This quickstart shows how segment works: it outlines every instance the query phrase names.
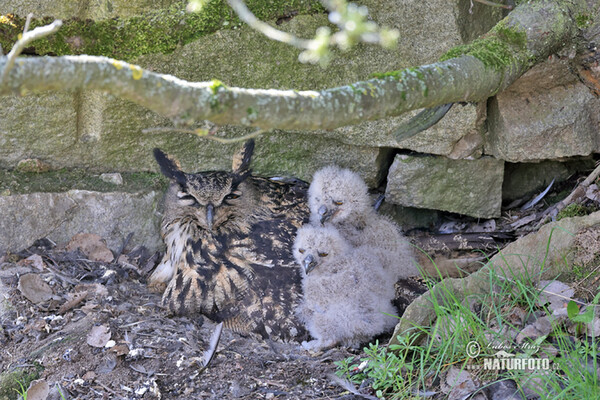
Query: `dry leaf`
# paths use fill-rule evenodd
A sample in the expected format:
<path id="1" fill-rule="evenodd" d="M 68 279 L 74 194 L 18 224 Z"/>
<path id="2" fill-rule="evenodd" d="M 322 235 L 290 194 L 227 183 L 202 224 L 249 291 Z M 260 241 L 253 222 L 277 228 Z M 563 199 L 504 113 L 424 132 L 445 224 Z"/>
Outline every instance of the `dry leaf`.
<path id="1" fill-rule="evenodd" d="M 79 233 L 73 237 L 66 247 L 67 251 L 74 251 L 78 249 L 82 251 L 90 260 L 109 263 L 114 260 L 114 256 L 110 250 L 99 235 L 86 233 Z"/>
<path id="2" fill-rule="evenodd" d="M 547 303 L 550 303 L 549 310 L 553 311 L 557 309 L 564 308 L 574 295 L 574 289 L 567 285 L 559 281 L 553 280 L 555 281 L 542 281 L 538 284 L 538 288 L 542 290 L 537 305 L 542 306 Z"/>
<path id="3" fill-rule="evenodd" d="M 52 288 L 37 274 L 27 274 L 20 277 L 18 285 L 18 288 L 25 297 L 29 300 L 35 304 L 41 303 L 48 300 L 52 298 L 53 294 Z"/>
<path id="4" fill-rule="evenodd" d="M 466 398 L 474 392 L 477 388 L 477 386 L 469 372 L 453 366 L 448 371 L 441 383 L 441 388 L 443 392 L 448 394 L 448 399 L 457 400 Z"/>
<path id="5" fill-rule="evenodd" d="M 48 396 L 50 390 L 48 383 L 43 379 L 39 379 L 41 380 L 36 380 L 31 382 L 27 390 L 26 395 L 26 400 L 46 400 Z"/>
<path id="6" fill-rule="evenodd" d="M 40 271 L 40 272 L 44 270 L 45 266 L 45 264 L 41 256 L 37 254 L 34 254 L 30 256 L 20 261 L 19 261 L 18 265 L 31 266 L 35 268 Z"/>
<path id="7" fill-rule="evenodd" d="M 99 325 L 93 327 L 90 331 L 87 337 L 87 342 L 90 346 L 99 348 L 103 348 L 110 339 L 111 337 L 111 333 L 109 327 L 105 325 Z"/>
<path id="8" fill-rule="evenodd" d="M 87 291 L 83 292 L 82 292 L 71 294 L 72 298 L 66 302 L 59 308 L 58 312 L 59 314 L 63 314 L 68 311 L 72 309 L 78 305 L 85 300 L 88 295 Z"/>
<path id="9" fill-rule="evenodd" d="M 126 355 L 129 353 L 129 347 L 125 344 L 117 344 L 110 349 L 110 351 L 115 353 L 117 356 L 121 356 Z"/>

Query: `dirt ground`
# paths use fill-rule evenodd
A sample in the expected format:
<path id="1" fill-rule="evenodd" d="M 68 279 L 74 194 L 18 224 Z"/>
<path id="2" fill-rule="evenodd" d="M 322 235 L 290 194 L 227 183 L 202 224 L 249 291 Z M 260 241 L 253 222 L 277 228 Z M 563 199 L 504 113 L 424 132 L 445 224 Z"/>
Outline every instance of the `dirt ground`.
<path id="1" fill-rule="evenodd" d="M 160 306 L 160 294 L 149 292 L 145 284 L 145 278 L 158 261 L 159 254 L 151 255 L 140 247 L 112 262 L 92 261 L 81 252 L 56 249 L 50 243 L 42 241 L 35 246 L 18 254 L 4 255 L 0 260 L 0 279 L 8 295 L 8 309 L 0 316 L 0 371 L 4 372 L 4 382 L 0 382 L 0 399 L 16 397 L 16 392 L 7 386 L 20 387 L 10 379 L 29 385 L 23 371 L 48 383 L 50 391 L 49 399 L 60 399 L 59 388 L 66 399 L 272 399 L 355 398 L 346 391 L 333 383 L 329 377 L 335 370 L 334 362 L 349 357 L 360 357 L 360 353 L 338 348 L 318 354 L 310 354 L 295 343 L 279 343 L 246 337 L 224 330 L 214 358 L 209 366 L 203 370 L 203 353 L 209 348 L 210 338 L 217 325 L 206 319 L 169 316 Z"/>

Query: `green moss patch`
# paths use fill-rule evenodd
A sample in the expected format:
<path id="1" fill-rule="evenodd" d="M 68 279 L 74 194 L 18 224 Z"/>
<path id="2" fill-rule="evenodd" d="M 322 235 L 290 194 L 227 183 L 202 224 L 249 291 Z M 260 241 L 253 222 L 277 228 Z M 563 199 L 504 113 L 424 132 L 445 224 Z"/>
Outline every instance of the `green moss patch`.
<path id="1" fill-rule="evenodd" d="M 565 207 L 562 211 L 557 214 L 556 220 L 558 221 L 564 218 L 574 217 L 587 215 L 597 210 L 595 207 L 591 207 L 580 205 L 581 204 L 572 203 Z"/>
<path id="2" fill-rule="evenodd" d="M 527 50 L 527 37 L 525 32 L 506 25 L 505 21 L 501 21 L 492 29 L 487 37 L 475 40 L 469 44 L 457 46 L 451 49 L 440 58 L 440 62 L 466 55 L 473 56 L 479 60 L 488 68 L 501 71 L 513 64 L 523 57 L 529 58 Z"/>
<path id="3" fill-rule="evenodd" d="M 64 169 L 40 173 L 34 173 L 0 170 L 0 195 L 20 194 L 38 192 L 62 192 L 75 189 L 105 192 L 117 191 L 122 192 L 144 192 L 152 190 L 161 191 L 165 190 L 169 182 L 162 174 L 147 172 L 121 173 L 123 184 L 119 185 L 103 181 L 98 174 L 93 174 L 81 169 L 68 170 Z"/>
<path id="4" fill-rule="evenodd" d="M 77 55 L 81 54 L 100 55 L 126 60 L 131 60 L 143 54 L 170 53 L 180 46 L 221 29 L 231 29 L 241 26 L 241 21 L 224 0 L 212 0 L 207 3 L 200 13 L 186 13 L 185 8 L 187 1 L 183 1 L 165 9 L 161 9 L 126 19 L 116 18 L 97 21 L 76 19 L 65 20 L 63 26 L 55 35 L 35 41 L 32 45 L 32 50 L 39 55 Z M 267 2 L 260 0 L 250 0 L 245 3 L 260 20 L 271 20 L 289 15 L 315 14 L 325 11 L 317 0 L 272 0 Z M 0 44 L 5 51 L 9 51 L 23 29 L 27 17 L 7 15 L 0 18 Z M 52 22 L 55 18 L 45 17 L 32 20 L 31 27 L 41 26 Z"/>

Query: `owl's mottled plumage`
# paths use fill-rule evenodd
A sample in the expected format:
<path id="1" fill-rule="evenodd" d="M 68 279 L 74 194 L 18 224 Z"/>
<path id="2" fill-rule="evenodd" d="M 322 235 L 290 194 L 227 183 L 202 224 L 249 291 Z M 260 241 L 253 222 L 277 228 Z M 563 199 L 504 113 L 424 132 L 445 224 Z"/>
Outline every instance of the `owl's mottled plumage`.
<path id="1" fill-rule="evenodd" d="M 150 278 L 150 285 L 168 284 L 163 296 L 163 303 L 175 314 L 200 313 L 216 321 L 224 321 L 225 326 L 241 333 L 253 332 L 276 339 L 301 339 L 307 334 L 292 312 L 301 298 L 301 278 L 299 269 L 294 261 L 291 250 L 296 229 L 309 219 L 306 201 L 307 184 L 300 181 L 290 183 L 252 176 L 249 168 L 254 142 L 249 140 L 234 160 L 232 172 L 218 171 L 189 174 L 181 171 L 177 164 L 159 150 L 155 149 L 155 156 L 163 174 L 172 181 L 165 197 L 164 215 L 161 232 L 167 248 L 164 258 Z"/>
<path id="2" fill-rule="evenodd" d="M 342 169 L 336 166 L 328 166 L 316 172 L 309 189 L 308 200 L 310 211 L 310 220 L 313 225 L 332 224 L 354 246 L 363 246 L 368 247 L 380 257 L 384 269 L 388 272 L 390 279 L 395 279 L 418 275 L 419 272 L 414 262 L 413 250 L 407 239 L 402 235 L 398 226 L 388 217 L 378 214 L 372 206 L 366 184 L 357 174 L 347 169 Z"/>
<path id="3" fill-rule="evenodd" d="M 319 350 L 339 344 L 347 346 L 356 346 L 391 328 L 397 323 L 397 319 L 387 314 L 396 315 L 396 311 L 391 303 L 395 295 L 394 282 L 387 279 L 378 257 L 365 247 L 353 248 L 335 228 L 306 225 L 298 230 L 294 246 L 294 256 L 305 271 L 302 282 L 304 297 L 296 312 L 315 340 L 303 343 L 304 347 L 311 350 Z"/>

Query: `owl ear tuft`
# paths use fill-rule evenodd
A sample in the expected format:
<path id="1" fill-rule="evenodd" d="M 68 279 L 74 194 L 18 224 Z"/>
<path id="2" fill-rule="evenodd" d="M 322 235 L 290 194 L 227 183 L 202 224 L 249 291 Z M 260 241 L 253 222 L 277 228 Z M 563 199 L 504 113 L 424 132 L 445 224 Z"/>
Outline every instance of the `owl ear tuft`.
<path id="1" fill-rule="evenodd" d="M 154 156 L 158 164 L 163 175 L 185 187 L 187 181 L 185 173 L 181 171 L 180 167 L 176 161 L 170 158 L 164 152 L 157 148 L 156 147 L 153 151 Z"/>
<path id="2" fill-rule="evenodd" d="M 251 140 L 246 141 L 244 145 L 239 152 L 234 155 L 232 166 L 233 173 L 240 174 L 245 174 L 249 170 L 251 159 L 254 149 L 255 143 L 253 139 L 249 139 Z"/>
<path id="3" fill-rule="evenodd" d="M 251 140 L 246 141 L 244 145 L 239 152 L 235 154 L 233 158 L 232 169 L 233 173 L 236 177 L 234 184 L 238 184 L 250 175 L 250 164 L 254 148 L 255 143 L 253 139 L 249 139 Z"/>

